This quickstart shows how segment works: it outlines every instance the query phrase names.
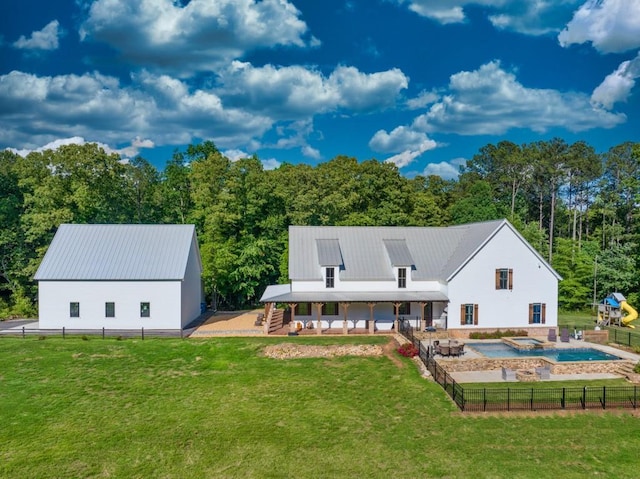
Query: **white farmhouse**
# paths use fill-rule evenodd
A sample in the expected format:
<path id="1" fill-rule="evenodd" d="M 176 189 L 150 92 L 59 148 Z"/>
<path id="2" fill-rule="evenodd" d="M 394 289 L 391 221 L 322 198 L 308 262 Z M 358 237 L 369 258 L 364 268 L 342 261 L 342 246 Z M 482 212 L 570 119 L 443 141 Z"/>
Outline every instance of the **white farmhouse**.
<path id="1" fill-rule="evenodd" d="M 546 335 L 548 329 L 557 327 L 557 296 L 560 277 L 507 220 L 501 220 L 448 227 L 315 227 L 293 226 L 289 227 L 289 284 L 268 286 L 262 297 L 268 319 L 278 303 L 288 305 L 292 312 L 292 327 L 314 327 L 319 334 L 328 328 L 341 328 L 346 334 L 349 329 L 389 330 L 396 326 L 399 318 L 410 319 L 416 327 L 432 326 L 449 330 L 451 335 L 465 337 L 471 332 L 504 329 L 530 330 L 530 334 Z"/>
<path id="2" fill-rule="evenodd" d="M 202 294 L 201 279 L 202 268 L 194 225 L 109 225 L 63 224 L 58 229 L 35 276 L 39 289 L 39 325 L 41 329 L 141 329 L 180 329 L 198 317 L 201 311 Z"/>

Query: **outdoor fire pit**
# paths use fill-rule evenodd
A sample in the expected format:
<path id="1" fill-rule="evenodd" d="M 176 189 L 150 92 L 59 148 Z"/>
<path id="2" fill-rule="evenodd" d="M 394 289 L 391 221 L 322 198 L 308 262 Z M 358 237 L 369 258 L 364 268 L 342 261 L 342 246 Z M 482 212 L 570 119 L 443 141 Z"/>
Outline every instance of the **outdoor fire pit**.
<path id="1" fill-rule="evenodd" d="M 521 382 L 535 382 L 539 380 L 539 377 L 537 373 L 533 370 L 517 370 L 516 373 L 516 379 Z"/>

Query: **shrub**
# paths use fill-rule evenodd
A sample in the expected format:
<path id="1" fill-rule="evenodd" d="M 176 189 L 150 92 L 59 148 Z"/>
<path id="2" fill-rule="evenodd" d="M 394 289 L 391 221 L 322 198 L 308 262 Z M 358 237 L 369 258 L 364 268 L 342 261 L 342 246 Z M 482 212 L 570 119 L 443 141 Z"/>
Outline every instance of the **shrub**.
<path id="1" fill-rule="evenodd" d="M 403 356 L 412 358 L 413 357 L 417 356 L 419 353 L 418 349 L 411 343 L 409 342 L 400 346 L 397 350 L 397 352 Z"/>
<path id="2" fill-rule="evenodd" d="M 638 362 L 634 367 L 634 373 L 636 373 L 640 374 L 640 362 Z"/>
<path id="3" fill-rule="evenodd" d="M 511 330 L 509 329 L 502 331 L 498 328 L 496 331 L 488 332 L 473 332 L 469 334 L 469 339 L 499 339 L 505 337 L 524 337 L 528 336 L 528 332 L 525 330 Z"/>

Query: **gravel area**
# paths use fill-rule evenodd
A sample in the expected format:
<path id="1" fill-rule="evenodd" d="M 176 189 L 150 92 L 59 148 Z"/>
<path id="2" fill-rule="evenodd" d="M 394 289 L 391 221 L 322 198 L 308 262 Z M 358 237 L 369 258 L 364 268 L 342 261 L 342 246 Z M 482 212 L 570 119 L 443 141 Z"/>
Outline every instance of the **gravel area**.
<path id="1" fill-rule="evenodd" d="M 329 345 L 325 346 L 311 345 L 301 345 L 286 343 L 275 345 L 265 347 L 264 353 L 268 357 L 278 359 L 307 358 L 348 356 L 381 356 L 384 354 L 382 346 L 378 345 Z"/>

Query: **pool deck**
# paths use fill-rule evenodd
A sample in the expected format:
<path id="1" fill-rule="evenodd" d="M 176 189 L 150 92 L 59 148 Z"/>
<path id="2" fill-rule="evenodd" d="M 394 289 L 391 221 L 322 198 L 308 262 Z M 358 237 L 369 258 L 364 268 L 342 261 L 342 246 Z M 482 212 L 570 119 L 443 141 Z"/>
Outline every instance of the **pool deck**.
<path id="1" fill-rule="evenodd" d="M 570 339 L 570 342 L 558 342 L 553 346 L 557 349 L 585 348 L 590 347 L 632 361 L 636 363 L 640 361 L 640 355 L 622 350 L 611 346 L 603 345 L 580 340 Z M 450 372 L 451 377 L 457 382 L 462 383 L 507 382 L 502 379 L 502 374 L 501 370 L 491 370 L 487 371 Z M 550 379 L 545 381 L 595 380 L 602 379 L 615 379 L 620 378 L 620 375 L 609 373 L 582 373 L 578 374 L 551 374 Z M 465 348 L 465 353 L 461 360 L 468 359 L 481 358 L 486 357 L 471 349 Z M 498 343 L 502 340 L 473 340 L 468 342 L 481 342 L 485 343 L 494 342 Z M 536 338 L 543 341 L 545 338 Z M 424 341 L 426 346 L 428 341 Z"/>

